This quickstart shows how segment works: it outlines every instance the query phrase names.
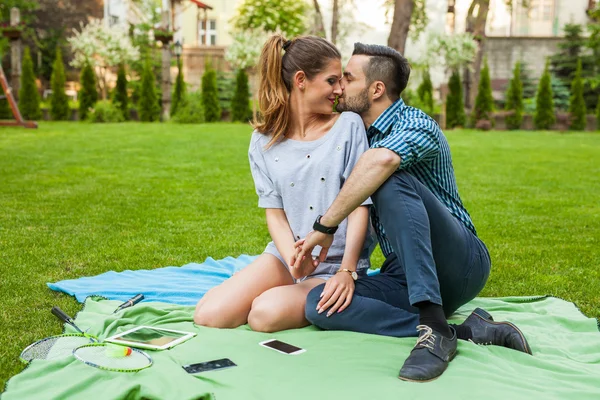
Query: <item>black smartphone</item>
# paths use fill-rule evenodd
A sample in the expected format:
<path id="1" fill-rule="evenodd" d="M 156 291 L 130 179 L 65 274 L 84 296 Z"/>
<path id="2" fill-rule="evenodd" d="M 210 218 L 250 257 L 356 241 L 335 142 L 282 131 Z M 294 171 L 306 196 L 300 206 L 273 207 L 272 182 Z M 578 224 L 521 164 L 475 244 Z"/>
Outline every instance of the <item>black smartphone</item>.
<path id="1" fill-rule="evenodd" d="M 262 346 L 267 347 L 284 354 L 290 355 L 294 355 L 301 354 L 307 350 L 292 345 L 275 339 L 271 339 L 269 340 L 258 343 Z"/>
<path id="2" fill-rule="evenodd" d="M 191 374 L 200 373 L 215 370 L 223 369 L 238 366 L 227 358 L 216 360 L 186 365 L 183 366 L 183 369 L 187 372 Z"/>

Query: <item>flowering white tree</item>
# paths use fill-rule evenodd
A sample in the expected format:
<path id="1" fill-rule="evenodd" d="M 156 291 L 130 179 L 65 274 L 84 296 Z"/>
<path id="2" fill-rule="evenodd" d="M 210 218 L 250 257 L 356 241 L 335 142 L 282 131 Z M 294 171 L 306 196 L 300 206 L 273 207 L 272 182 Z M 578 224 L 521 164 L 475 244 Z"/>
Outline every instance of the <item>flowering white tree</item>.
<path id="1" fill-rule="evenodd" d="M 475 58 L 477 52 L 478 46 L 472 34 L 468 33 L 458 33 L 460 34 L 447 35 L 435 34 L 428 37 L 428 44 L 423 63 L 427 65 L 444 65 L 446 69 L 451 71 L 459 68 L 470 67 Z"/>
<path id="2" fill-rule="evenodd" d="M 127 33 L 124 29 L 114 26 L 109 28 L 104 25 L 101 20 L 93 20 L 85 27 L 81 23 L 81 32 L 74 29 L 74 35 L 68 39 L 74 54 L 74 58 L 70 65 L 80 69 L 87 61 L 91 64 L 98 76 L 98 81 L 101 86 L 103 97 L 106 100 L 106 75 L 109 68 L 135 61 L 139 58 L 140 54 L 138 48 L 132 44 Z"/>
<path id="3" fill-rule="evenodd" d="M 227 49 L 225 56 L 226 60 L 236 69 L 247 69 L 255 67 L 257 64 L 264 44 L 270 35 L 261 29 L 254 30 L 236 31 L 233 36 L 233 42 Z"/>

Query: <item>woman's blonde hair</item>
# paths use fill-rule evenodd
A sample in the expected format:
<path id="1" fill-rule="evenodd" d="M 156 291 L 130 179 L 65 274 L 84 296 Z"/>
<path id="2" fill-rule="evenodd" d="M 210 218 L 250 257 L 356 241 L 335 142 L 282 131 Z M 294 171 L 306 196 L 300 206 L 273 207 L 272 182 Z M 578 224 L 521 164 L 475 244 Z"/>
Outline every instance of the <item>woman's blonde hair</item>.
<path id="1" fill-rule="evenodd" d="M 312 36 L 302 36 L 288 41 L 281 35 L 273 35 L 267 41 L 263 47 L 259 62 L 260 73 L 258 97 L 260 114 L 259 118 L 253 121 L 253 127 L 259 132 L 266 135 L 273 135 L 267 146 L 268 147 L 280 140 L 286 133 L 289 124 L 290 110 L 289 98 L 293 85 L 293 79 L 296 71 L 303 71 L 308 79 L 312 79 L 325 68 L 332 59 L 341 59 L 341 55 L 335 46 L 323 38 Z"/>

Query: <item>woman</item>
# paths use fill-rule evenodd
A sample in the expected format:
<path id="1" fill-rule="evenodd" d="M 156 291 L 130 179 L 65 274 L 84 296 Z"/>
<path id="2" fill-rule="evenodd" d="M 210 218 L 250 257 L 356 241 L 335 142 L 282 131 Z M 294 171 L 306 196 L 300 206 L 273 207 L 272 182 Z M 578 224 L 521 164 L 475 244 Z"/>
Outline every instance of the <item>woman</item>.
<path id="1" fill-rule="evenodd" d="M 346 281 L 350 271 L 367 272 L 372 240 L 365 240 L 369 224 L 368 205 L 372 203 L 369 199 L 340 225 L 326 260 L 315 269 L 311 259 L 306 259 L 299 269 L 288 269 L 294 252 L 294 243 L 310 231 L 317 216 L 324 213 L 335 198 L 359 157 L 368 148 L 363 121 L 357 114 L 349 113 L 336 114 L 332 112 L 336 97 L 341 95 L 341 56 L 335 46 L 320 37 L 304 36 L 287 42 L 281 35 L 275 35 L 264 44 L 260 60 L 259 106 L 262 118 L 255 122 L 249 150 L 251 170 L 259 199 L 258 206 L 266 210 L 266 219 L 272 241 L 255 261 L 219 286 L 209 291 L 198 303 L 194 317 L 196 324 L 213 327 L 232 328 L 248 323 L 254 331 L 270 332 L 307 326 L 304 310 L 307 295 L 310 290 L 328 279 Z M 336 308 L 340 311 L 348 306 L 351 296 L 345 292 Z"/>

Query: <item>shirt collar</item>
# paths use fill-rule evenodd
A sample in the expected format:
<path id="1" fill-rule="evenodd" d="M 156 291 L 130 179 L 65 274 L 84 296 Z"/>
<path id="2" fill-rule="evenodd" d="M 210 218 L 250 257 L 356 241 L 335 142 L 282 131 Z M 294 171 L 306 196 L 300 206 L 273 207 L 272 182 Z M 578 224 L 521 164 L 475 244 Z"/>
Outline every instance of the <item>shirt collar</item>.
<path id="1" fill-rule="evenodd" d="M 405 105 L 401 97 L 386 109 L 374 122 L 369 128 L 370 137 L 371 136 L 378 132 L 382 133 L 386 133 L 394 122 L 396 121 L 396 117 L 405 106 Z"/>

